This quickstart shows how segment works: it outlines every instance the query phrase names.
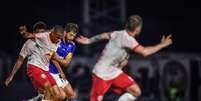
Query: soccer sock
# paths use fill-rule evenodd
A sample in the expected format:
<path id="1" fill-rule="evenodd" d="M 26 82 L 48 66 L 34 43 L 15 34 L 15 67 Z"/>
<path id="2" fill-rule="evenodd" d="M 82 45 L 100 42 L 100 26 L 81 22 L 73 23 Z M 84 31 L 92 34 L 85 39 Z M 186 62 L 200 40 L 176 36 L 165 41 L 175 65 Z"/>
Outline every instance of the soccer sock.
<path id="1" fill-rule="evenodd" d="M 119 101 L 133 101 L 137 99 L 137 98 L 130 94 L 130 93 L 126 93 L 121 96 L 120 97 L 118 100 Z"/>
<path id="2" fill-rule="evenodd" d="M 42 94 L 38 94 L 38 95 L 26 101 L 35 101 L 41 98 L 42 97 L 44 96 Z"/>

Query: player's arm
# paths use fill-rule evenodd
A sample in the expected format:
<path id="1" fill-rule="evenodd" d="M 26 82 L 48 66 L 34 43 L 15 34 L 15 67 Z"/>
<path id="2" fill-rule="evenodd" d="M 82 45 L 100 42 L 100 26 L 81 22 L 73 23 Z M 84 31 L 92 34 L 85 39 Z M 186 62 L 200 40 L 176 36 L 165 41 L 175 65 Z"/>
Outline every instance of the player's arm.
<path id="1" fill-rule="evenodd" d="M 65 75 L 59 63 L 56 61 L 52 59 L 51 60 L 56 67 L 59 72 L 60 73 L 62 78 L 65 79 L 66 79 Z"/>
<path id="2" fill-rule="evenodd" d="M 20 34 L 25 38 L 27 39 L 31 39 L 35 38 L 35 35 L 32 33 L 28 32 L 26 26 L 20 26 L 19 29 Z"/>
<path id="3" fill-rule="evenodd" d="M 61 59 L 55 54 L 53 54 L 52 59 L 55 60 L 66 67 L 70 64 L 71 60 L 72 60 L 73 54 L 72 52 L 69 52 L 67 56 L 63 59 Z"/>
<path id="4" fill-rule="evenodd" d="M 20 55 L 19 56 L 14 66 L 12 71 L 8 77 L 7 77 L 5 81 L 5 85 L 8 86 L 12 80 L 17 71 L 21 68 L 21 64 L 22 65 L 24 61 L 24 57 Z"/>
<path id="5" fill-rule="evenodd" d="M 139 45 L 134 48 L 134 50 L 135 52 L 140 54 L 146 57 L 147 56 L 151 55 L 168 46 L 172 44 L 173 43 L 171 37 L 171 35 L 170 35 L 166 37 L 164 35 L 163 38 L 162 38 L 160 43 L 156 45 L 152 46 L 146 46 L 146 47 Z"/>
<path id="6" fill-rule="evenodd" d="M 111 32 L 104 32 L 106 33 L 102 33 L 98 35 L 92 36 L 94 37 L 89 38 L 82 36 L 81 36 L 77 38 L 76 39 L 77 42 L 83 44 L 91 44 L 102 40 L 106 40 L 110 39 L 110 36 Z"/>

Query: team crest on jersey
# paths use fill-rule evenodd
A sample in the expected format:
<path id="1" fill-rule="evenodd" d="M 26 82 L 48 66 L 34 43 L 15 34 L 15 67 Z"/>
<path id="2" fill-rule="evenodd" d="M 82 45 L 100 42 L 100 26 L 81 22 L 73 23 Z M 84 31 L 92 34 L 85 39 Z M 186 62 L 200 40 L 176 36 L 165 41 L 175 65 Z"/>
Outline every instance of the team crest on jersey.
<path id="1" fill-rule="evenodd" d="M 46 75 L 44 74 L 39 75 L 42 77 L 40 78 L 46 78 Z"/>

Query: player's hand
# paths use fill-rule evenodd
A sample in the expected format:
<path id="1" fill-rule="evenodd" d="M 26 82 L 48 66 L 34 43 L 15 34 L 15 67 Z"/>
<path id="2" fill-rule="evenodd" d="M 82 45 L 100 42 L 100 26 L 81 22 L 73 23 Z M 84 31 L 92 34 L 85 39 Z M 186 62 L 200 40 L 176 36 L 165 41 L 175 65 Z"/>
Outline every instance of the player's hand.
<path id="1" fill-rule="evenodd" d="M 45 55 L 48 59 L 54 58 L 55 54 L 55 52 L 53 51 L 51 51 Z"/>
<path id="2" fill-rule="evenodd" d="M 127 59 L 125 60 L 120 63 L 120 67 L 122 68 L 126 66 L 128 64 L 128 60 Z"/>
<path id="3" fill-rule="evenodd" d="M 22 35 L 27 32 L 27 27 L 25 26 L 20 26 L 19 29 L 20 34 L 22 34 Z"/>
<path id="4" fill-rule="evenodd" d="M 6 82 L 4 82 L 6 86 L 8 86 L 12 80 L 13 78 L 13 76 L 9 76 L 5 81 Z"/>
<path id="5" fill-rule="evenodd" d="M 162 43 L 163 47 L 166 47 L 172 44 L 173 42 L 171 38 L 173 37 L 170 35 L 169 34 L 166 38 L 163 34 L 163 36 L 161 40 L 161 45 Z"/>
<path id="6" fill-rule="evenodd" d="M 54 51 L 50 51 L 48 54 L 51 58 L 55 55 L 55 52 Z"/>
<path id="7" fill-rule="evenodd" d="M 82 36 L 80 36 L 76 38 L 76 41 L 81 44 L 90 44 L 90 39 L 86 37 Z"/>

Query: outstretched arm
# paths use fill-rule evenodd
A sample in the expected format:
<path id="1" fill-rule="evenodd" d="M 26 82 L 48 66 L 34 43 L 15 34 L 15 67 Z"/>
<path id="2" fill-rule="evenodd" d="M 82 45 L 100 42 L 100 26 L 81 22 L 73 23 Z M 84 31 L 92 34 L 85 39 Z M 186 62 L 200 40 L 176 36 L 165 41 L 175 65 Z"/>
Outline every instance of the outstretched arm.
<path id="1" fill-rule="evenodd" d="M 168 46 L 172 44 L 173 43 L 171 37 L 171 35 L 167 36 L 168 37 L 162 36 L 164 37 L 160 40 L 162 41 L 158 44 L 157 45 L 144 47 L 140 45 L 135 48 L 134 50 L 135 52 L 140 54 L 146 57 L 147 56 L 151 55 Z"/>
<path id="2" fill-rule="evenodd" d="M 14 66 L 12 71 L 8 77 L 7 77 L 5 81 L 5 85 L 8 86 L 12 80 L 17 71 L 20 69 L 22 64 L 23 64 L 24 60 L 23 56 L 19 55 L 19 56 Z"/>
<path id="3" fill-rule="evenodd" d="M 102 33 L 98 35 L 92 36 L 94 37 L 89 38 L 82 36 L 81 36 L 77 38 L 76 39 L 77 42 L 83 44 L 91 44 L 97 42 L 101 40 L 106 40 L 110 39 L 110 34 L 112 33 L 108 32 L 104 32 L 106 33 Z"/>

